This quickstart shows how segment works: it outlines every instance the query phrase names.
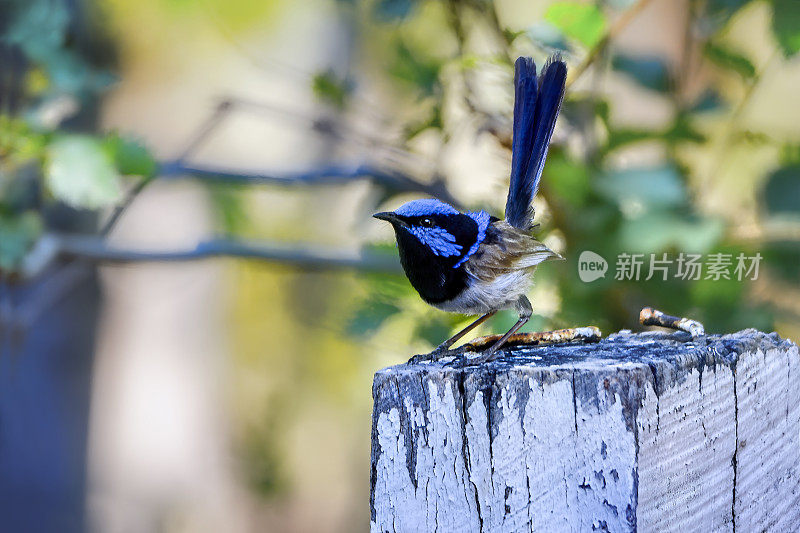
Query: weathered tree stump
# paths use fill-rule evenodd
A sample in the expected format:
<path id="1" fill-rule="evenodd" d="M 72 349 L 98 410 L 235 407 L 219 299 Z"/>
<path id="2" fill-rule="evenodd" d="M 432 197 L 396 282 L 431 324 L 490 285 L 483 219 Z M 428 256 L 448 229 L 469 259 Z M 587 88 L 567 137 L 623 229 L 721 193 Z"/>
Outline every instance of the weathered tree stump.
<path id="1" fill-rule="evenodd" d="M 598 343 L 518 348 L 506 352 L 506 357 L 478 367 L 455 368 L 447 362 L 396 366 L 377 372 L 374 382 L 371 489 L 371 528 L 373 532 L 568 531 L 800 531 L 800 359 L 797 346 L 774 335 L 748 330 L 731 335 L 691 338 L 686 333 L 617 334 Z"/>

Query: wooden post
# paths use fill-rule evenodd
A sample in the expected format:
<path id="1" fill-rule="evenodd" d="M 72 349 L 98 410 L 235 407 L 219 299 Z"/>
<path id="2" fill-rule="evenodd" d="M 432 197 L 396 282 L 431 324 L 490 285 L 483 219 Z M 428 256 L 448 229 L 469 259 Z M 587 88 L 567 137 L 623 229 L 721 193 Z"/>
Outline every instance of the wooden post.
<path id="1" fill-rule="evenodd" d="M 686 333 L 620 333 L 595 344 L 576 344 L 512 349 L 513 356 L 477 367 L 454 368 L 446 362 L 389 367 L 375 374 L 371 469 L 371 528 L 373 532 L 570 531 L 800 531 L 800 356 L 796 345 L 775 335 L 747 330 L 732 335 L 691 338 Z"/>

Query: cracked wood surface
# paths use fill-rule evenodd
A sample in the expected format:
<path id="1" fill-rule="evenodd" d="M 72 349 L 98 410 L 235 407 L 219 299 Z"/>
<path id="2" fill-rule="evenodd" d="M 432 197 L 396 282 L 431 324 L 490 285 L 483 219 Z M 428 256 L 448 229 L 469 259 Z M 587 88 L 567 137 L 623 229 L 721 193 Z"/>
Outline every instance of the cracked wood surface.
<path id="1" fill-rule="evenodd" d="M 375 376 L 372 438 L 371 525 L 372 532 L 569 531 L 800 531 L 800 359 L 797 346 L 774 335 L 748 330 L 730 335 L 693 338 L 684 333 L 616 334 L 598 343 L 516 348 L 504 351 L 504 357 L 478 367 L 452 368 L 447 361 L 417 365 L 400 365 L 379 371 Z"/>

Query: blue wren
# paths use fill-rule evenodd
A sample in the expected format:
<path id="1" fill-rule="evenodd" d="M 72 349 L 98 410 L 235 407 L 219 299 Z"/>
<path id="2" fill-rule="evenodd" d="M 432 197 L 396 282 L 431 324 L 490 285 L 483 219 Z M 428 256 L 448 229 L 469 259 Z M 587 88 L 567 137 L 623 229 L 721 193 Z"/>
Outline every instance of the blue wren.
<path id="1" fill-rule="evenodd" d="M 515 97 L 510 184 L 505 211 L 505 219 L 501 220 L 483 211 L 462 213 L 450 205 L 434 199 L 425 199 L 408 202 L 393 212 L 381 212 L 372 216 L 391 223 L 395 231 L 401 264 L 409 280 L 425 302 L 445 311 L 482 316 L 443 343 L 431 355 L 432 359 L 446 352 L 454 343 L 499 310 L 514 309 L 519 313 L 519 321 L 480 357 L 470 361 L 477 363 L 492 360 L 501 346 L 528 321 L 533 309 L 526 295 L 532 283 L 533 272 L 540 262 L 561 257 L 532 236 L 534 212 L 532 205 L 564 94 L 567 68 L 565 64 L 556 54 L 546 63 L 538 79 L 532 58 L 519 58 L 515 65 Z"/>

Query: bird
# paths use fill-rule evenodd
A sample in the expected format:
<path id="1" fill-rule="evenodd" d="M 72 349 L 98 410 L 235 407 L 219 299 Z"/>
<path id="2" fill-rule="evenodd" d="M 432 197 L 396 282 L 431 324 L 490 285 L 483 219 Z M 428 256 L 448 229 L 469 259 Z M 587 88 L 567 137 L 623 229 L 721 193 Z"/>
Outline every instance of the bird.
<path id="1" fill-rule="evenodd" d="M 515 92 L 512 133 L 512 152 L 509 188 L 503 220 L 482 210 L 461 212 L 447 203 L 432 198 L 413 200 L 392 211 L 375 213 L 373 217 L 390 223 L 394 229 L 401 265 L 411 284 L 425 302 L 443 311 L 480 316 L 429 354 L 427 359 L 439 359 L 460 339 L 500 310 L 515 310 L 519 317 L 513 327 L 470 364 L 478 364 L 496 359 L 499 348 L 531 318 L 532 306 L 527 296 L 536 267 L 545 260 L 564 259 L 533 236 L 535 214 L 532 202 L 537 191 L 554 129 L 564 97 L 567 72 L 566 64 L 557 53 L 547 60 L 538 77 L 535 62 L 529 56 L 516 59 L 514 80 Z"/>

